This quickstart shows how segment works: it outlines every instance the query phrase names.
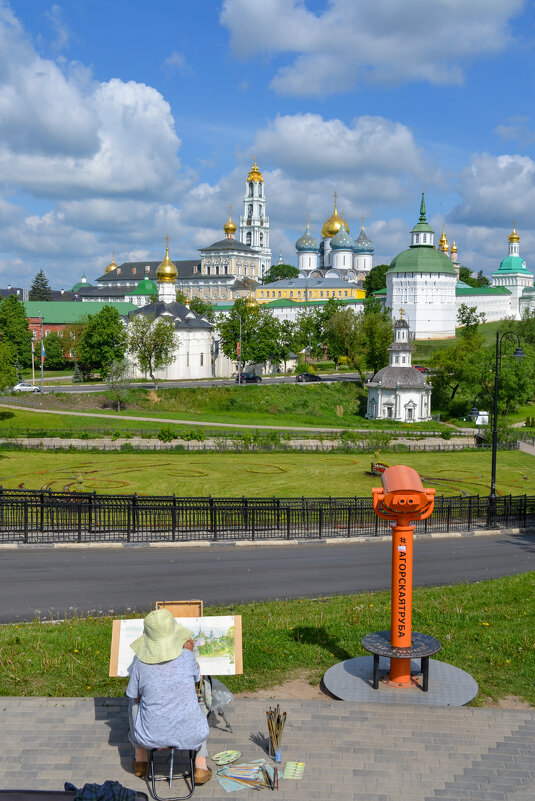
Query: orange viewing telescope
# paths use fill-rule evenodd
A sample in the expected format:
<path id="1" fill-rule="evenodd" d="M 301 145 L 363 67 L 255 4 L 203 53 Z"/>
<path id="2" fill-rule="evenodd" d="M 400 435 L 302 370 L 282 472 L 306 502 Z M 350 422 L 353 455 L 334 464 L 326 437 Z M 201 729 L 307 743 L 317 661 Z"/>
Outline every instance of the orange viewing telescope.
<path id="1" fill-rule="evenodd" d="M 416 521 L 427 519 L 433 513 L 435 489 L 425 489 L 417 471 L 407 466 L 399 465 L 388 468 L 382 475 L 383 488 L 372 488 L 374 512 L 381 518 L 390 521 L 392 529 L 392 578 L 391 601 L 391 646 L 397 648 L 410 649 L 412 632 L 412 578 L 413 556 L 413 535 Z M 390 661 L 390 681 L 397 686 L 406 687 L 411 686 L 411 659 L 392 657 Z"/>

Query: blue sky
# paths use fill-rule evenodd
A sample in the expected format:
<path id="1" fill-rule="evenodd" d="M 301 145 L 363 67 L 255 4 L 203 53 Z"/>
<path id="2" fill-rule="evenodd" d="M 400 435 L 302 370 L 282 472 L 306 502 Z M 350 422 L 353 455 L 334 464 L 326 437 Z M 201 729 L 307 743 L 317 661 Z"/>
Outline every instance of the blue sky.
<path id="1" fill-rule="evenodd" d="M 117 261 L 163 258 L 165 232 L 170 233 L 172 258 L 192 258 L 200 247 L 220 238 L 230 202 L 235 220 L 241 211 L 245 177 L 255 155 L 264 173 L 274 261 L 282 249 L 284 260 L 295 264 L 294 242 L 304 229 L 307 212 L 316 235 L 331 213 L 333 191 L 355 237 L 363 214 L 376 248 L 375 263 L 388 262 L 409 243 L 408 231 L 417 219 L 420 190 L 425 189 L 429 218 L 439 232 L 444 221 L 450 242 L 455 238 L 463 264 L 492 273 L 507 250 L 507 236 L 515 219 L 523 258 L 535 270 L 535 234 L 532 223 L 535 200 L 535 118 L 533 113 L 535 21 L 533 5 L 523 0 L 376 0 L 373 4 L 356 0 L 231 0 L 188 3 L 183 0 L 73 0 L 59 5 L 43 0 L 0 0 L 0 284 L 29 285 L 37 269 L 45 269 L 55 287 L 70 288 L 84 270 L 89 280 L 99 276 L 114 250 Z"/>

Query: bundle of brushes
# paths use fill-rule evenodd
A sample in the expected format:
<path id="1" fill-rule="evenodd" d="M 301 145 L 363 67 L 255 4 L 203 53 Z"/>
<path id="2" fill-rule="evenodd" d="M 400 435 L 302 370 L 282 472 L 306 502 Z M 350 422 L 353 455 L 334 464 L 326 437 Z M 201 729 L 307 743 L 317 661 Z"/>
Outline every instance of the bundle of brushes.
<path id="1" fill-rule="evenodd" d="M 275 709 L 269 708 L 266 713 L 270 744 L 270 755 L 274 755 L 276 763 L 281 761 L 281 755 L 280 744 L 287 716 L 287 712 L 281 713 L 278 703 Z"/>

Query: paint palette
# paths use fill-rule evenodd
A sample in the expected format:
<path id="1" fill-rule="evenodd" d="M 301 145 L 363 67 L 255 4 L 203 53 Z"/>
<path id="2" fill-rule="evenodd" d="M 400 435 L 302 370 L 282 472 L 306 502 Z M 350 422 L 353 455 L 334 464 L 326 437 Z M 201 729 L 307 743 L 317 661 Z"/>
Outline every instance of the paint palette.
<path id="1" fill-rule="evenodd" d="M 234 762 L 240 758 L 241 752 L 234 750 L 226 750 L 213 755 L 212 759 L 215 761 L 218 766 L 222 766 L 230 764 Z"/>

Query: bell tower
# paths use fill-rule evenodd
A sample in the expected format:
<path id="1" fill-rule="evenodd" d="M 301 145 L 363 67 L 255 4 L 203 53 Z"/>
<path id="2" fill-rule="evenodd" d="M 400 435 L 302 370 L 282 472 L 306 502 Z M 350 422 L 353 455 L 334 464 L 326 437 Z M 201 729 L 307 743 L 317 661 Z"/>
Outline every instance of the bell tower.
<path id="1" fill-rule="evenodd" d="M 261 259 L 261 276 L 271 267 L 271 252 L 269 240 L 269 218 L 266 213 L 266 201 L 264 187 L 264 178 L 258 167 L 255 159 L 254 164 L 250 170 L 245 183 L 245 193 L 243 201 L 243 213 L 240 217 L 239 238 L 242 243 L 249 245 L 259 252 Z"/>

